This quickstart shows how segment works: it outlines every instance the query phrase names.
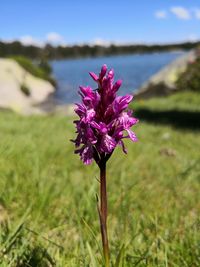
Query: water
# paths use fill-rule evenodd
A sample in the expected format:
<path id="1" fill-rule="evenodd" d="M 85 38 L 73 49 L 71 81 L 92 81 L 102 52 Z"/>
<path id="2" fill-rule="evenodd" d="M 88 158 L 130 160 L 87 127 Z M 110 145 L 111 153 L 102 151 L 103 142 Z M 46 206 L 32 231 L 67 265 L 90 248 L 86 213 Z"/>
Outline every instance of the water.
<path id="1" fill-rule="evenodd" d="M 109 68 L 114 68 L 115 72 L 115 79 L 122 79 L 123 83 L 119 91 L 120 94 L 132 93 L 137 89 L 154 74 L 166 65 L 182 54 L 184 52 L 165 52 L 163 53 L 155 53 L 138 55 L 126 55 L 97 58 L 75 59 L 55 61 L 50 62 L 53 69 L 53 73 L 58 83 L 58 89 L 55 94 L 55 98 L 60 104 L 71 103 L 75 102 L 79 100 L 79 96 L 77 92 L 79 85 L 89 85 L 96 89 L 96 85 L 87 72 L 92 71 L 99 74 L 100 67 L 105 63 Z"/>

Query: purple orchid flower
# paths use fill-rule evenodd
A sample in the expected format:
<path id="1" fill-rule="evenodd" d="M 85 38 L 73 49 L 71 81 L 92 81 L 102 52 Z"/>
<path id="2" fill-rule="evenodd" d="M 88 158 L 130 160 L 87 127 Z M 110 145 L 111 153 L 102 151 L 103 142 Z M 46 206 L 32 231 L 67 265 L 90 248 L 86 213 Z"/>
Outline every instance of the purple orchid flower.
<path id="1" fill-rule="evenodd" d="M 121 146 L 124 152 L 127 153 L 123 140 L 124 138 L 128 138 L 135 142 L 138 140 L 135 134 L 131 129 L 132 126 L 136 124 L 138 120 L 132 116 L 132 110 L 127 110 L 129 103 L 133 100 L 133 95 L 115 96 L 120 87 L 122 82 L 120 79 L 114 84 L 114 70 L 107 71 L 107 66 L 103 64 L 99 76 L 94 73 L 90 73 L 90 75 L 97 84 L 99 89 L 94 90 L 90 87 L 80 87 L 79 93 L 82 99 L 82 103 L 76 103 L 75 113 L 80 117 L 75 121 L 77 137 L 74 141 L 76 149 L 75 152 L 79 154 L 82 161 L 86 165 L 91 164 L 93 160 L 95 160 L 100 170 L 100 206 L 98 203 L 98 208 L 104 257 L 105 261 L 105 267 L 110 267 L 109 244 L 107 230 L 107 206 L 106 171 L 106 163 L 112 154 L 117 145 Z"/>
<path id="2" fill-rule="evenodd" d="M 90 75 L 98 85 L 98 89 L 93 91 L 91 87 L 84 87 L 80 86 L 79 94 L 81 95 L 82 103 L 76 105 L 75 111 L 79 117 L 75 122 L 77 130 L 77 137 L 74 141 L 76 148 L 75 153 L 79 154 L 84 164 L 91 164 L 94 159 L 99 164 L 102 155 L 109 157 L 113 152 L 117 145 L 121 145 L 125 154 L 126 152 L 123 141 L 124 138 L 130 138 L 133 142 L 137 142 L 137 138 L 130 128 L 138 122 L 137 118 L 132 117 L 132 113 L 130 110 L 126 110 L 133 97 L 132 95 L 116 96 L 116 93 L 120 88 L 122 81 L 120 80 L 113 84 L 114 78 L 114 70 L 107 71 L 107 66 L 103 64 L 99 76 L 94 73 L 90 72 Z"/>

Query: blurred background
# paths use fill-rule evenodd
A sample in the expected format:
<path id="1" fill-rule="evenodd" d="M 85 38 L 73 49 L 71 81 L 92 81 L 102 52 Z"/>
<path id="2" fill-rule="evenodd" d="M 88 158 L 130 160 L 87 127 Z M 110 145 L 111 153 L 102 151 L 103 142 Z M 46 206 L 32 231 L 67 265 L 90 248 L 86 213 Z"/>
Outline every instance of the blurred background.
<path id="1" fill-rule="evenodd" d="M 59 104 L 72 103 L 77 100 L 77 89 L 80 84 L 94 85 L 87 74 L 91 70 L 98 72 L 99 67 L 106 62 L 109 68 L 116 68 L 116 77 L 124 80 L 122 92 L 132 92 L 138 89 L 157 72 L 175 59 L 186 54 L 190 50 L 198 46 L 200 37 L 199 23 L 200 19 L 200 9 L 197 1 L 172 1 L 164 2 L 159 0 L 134 2 L 129 0 L 125 2 L 103 1 L 95 3 L 88 0 L 83 2 L 65 1 L 41 1 L 31 1 L 27 2 L 23 0 L 19 2 L 11 1 L 4 1 L 0 3 L 1 14 L 0 21 L 1 25 L 0 36 L 0 58 L 12 58 L 26 70 L 42 79 L 49 80 L 54 87 L 54 100 Z M 25 91 L 31 91 L 33 86 L 28 84 L 26 74 L 21 77 L 14 77 Z M 182 65 L 189 60 L 187 55 Z M 7 61 L 1 61 L 1 65 Z M 43 89 L 44 96 L 48 95 L 48 91 L 45 95 Z M 36 103 L 38 99 L 34 99 Z"/>
<path id="2" fill-rule="evenodd" d="M 199 267 L 200 251 L 200 193 L 200 135 L 200 2 L 196 0 L 164 0 L 86 1 L 57 0 L 30 1 L 0 0 L 0 265 L 4 267 L 40 266 L 102 267 L 101 242 L 95 196 L 99 191 L 98 170 L 95 164 L 85 167 L 74 152 L 74 146 L 69 140 L 75 138 L 73 103 L 80 101 L 78 90 L 79 85 L 97 87 L 89 76 L 88 71 L 99 73 L 101 66 L 106 63 L 109 69 L 114 68 L 115 78 L 124 80 L 118 94 L 134 93 L 134 100 L 130 107 L 139 121 L 134 130 L 139 141 L 135 143 L 127 142 L 128 154 L 124 155 L 118 147 L 108 163 L 108 192 L 109 206 L 108 227 L 111 251 L 112 267 L 156 267 L 170 267 L 174 266 Z"/>

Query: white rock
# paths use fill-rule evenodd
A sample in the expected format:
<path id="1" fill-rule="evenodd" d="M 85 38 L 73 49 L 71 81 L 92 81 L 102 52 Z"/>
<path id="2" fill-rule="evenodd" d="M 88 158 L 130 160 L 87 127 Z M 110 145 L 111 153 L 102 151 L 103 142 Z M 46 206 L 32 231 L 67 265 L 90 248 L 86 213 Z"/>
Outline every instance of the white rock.
<path id="1" fill-rule="evenodd" d="M 6 59 L 0 58 L 0 108 L 7 108 L 17 112 L 25 114 L 40 113 L 40 110 L 33 106 L 41 103 L 47 99 L 48 95 L 54 92 L 54 88 L 50 82 L 35 77 L 22 68 L 18 63 L 11 59 Z M 21 90 L 21 85 L 25 85 L 30 91 L 30 96 L 26 96 Z"/>
<path id="2" fill-rule="evenodd" d="M 157 73 L 154 75 L 137 90 L 134 95 L 138 98 L 150 98 L 150 97 L 164 94 L 172 92 L 176 90 L 176 82 L 180 74 L 184 72 L 189 62 L 193 62 L 195 60 L 196 56 L 196 50 L 193 50 L 183 55 L 182 55 L 169 64 L 163 68 Z"/>

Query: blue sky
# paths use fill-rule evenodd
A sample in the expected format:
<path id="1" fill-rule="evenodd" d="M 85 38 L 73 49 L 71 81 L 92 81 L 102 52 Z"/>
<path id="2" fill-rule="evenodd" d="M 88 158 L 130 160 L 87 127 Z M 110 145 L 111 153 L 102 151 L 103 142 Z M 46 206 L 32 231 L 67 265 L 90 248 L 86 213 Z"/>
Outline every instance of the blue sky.
<path id="1" fill-rule="evenodd" d="M 85 0 L 37 0 L 33 1 L 27 0 L 0 0 L 0 39 L 9 41 L 17 39 L 26 44 L 32 43 L 41 44 L 45 42 L 49 42 L 53 44 L 65 44 L 84 43 L 109 44 L 110 42 L 119 43 L 162 43 L 179 42 L 189 40 L 194 41 L 200 39 L 200 0 L 114 0 L 103 0 L 99 1 Z"/>

